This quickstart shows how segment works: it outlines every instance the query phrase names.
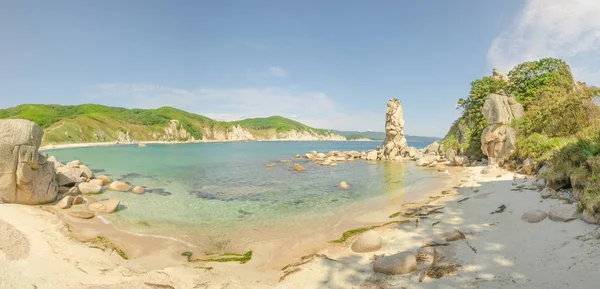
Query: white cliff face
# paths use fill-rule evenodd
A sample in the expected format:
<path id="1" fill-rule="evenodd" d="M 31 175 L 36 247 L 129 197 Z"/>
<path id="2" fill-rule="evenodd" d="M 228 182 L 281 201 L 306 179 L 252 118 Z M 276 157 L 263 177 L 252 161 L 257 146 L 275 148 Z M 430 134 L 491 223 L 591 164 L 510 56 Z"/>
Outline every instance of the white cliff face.
<path id="1" fill-rule="evenodd" d="M 247 130 L 239 125 L 236 126 L 233 126 L 231 130 L 227 133 L 227 140 L 236 141 L 253 141 L 257 139 Z"/>
<path id="2" fill-rule="evenodd" d="M 481 140 L 481 148 L 483 153 L 488 157 L 490 164 L 495 164 L 502 161 L 516 151 L 516 131 L 509 125 L 513 120 L 524 117 L 524 108 L 514 98 L 502 95 L 490 94 L 485 101 L 482 111 L 488 125 L 482 133 Z"/>
<path id="3" fill-rule="evenodd" d="M 312 131 L 302 131 L 290 130 L 289 132 L 279 133 L 265 140 L 280 140 L 301 141 L 345 141 L 346 139 L 345 137 L 332 133 L 318 134 Z"/>
<path id="4" fill-rule="evenodd" d="M 119 131 L 119 135 L 115 143 L 120 144 L 128 144 L 135 143 L 135 141 L 131 135 L 130 136 L 129 132 L 125 132 Z"/>
<path id="5" fill-rule="evenodd" d="M 179 120 L 170 120 L 168 125 L 163 129 L 164 133 L 158 136 L 158 140 L 165 141 L 195 141 L 195 138 L 186 130 L 180 124 Z"/>
<path id="6" fill-rule="evenodd" d="M 403 113 L 401 104 L 399 100 L 395 98 L 388 100 L 386 112 L 386 137 L 383 143 L 383 152 L 380 154 L 379 159 L 390 160 L 395 160 L 396 158 L 405 156 L 408 152 L 409 148 L 406 140 L 404 136 L 403 128 L 404 126 Z"/>

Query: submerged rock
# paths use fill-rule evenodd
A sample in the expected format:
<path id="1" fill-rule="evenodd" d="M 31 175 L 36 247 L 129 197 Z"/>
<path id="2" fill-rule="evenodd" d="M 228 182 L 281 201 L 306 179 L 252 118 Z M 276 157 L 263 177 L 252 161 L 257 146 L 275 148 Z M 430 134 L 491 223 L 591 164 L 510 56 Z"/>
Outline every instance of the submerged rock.
<path id="1" fill-rule="evenodd" d="M 84 219 L 90 219 L 94 217 L 95 216 L 94 213 L 83 211 L 72 211 L 68 212 L 69 215 L 77 218 Z"/>
<path id="2" fill-rule="evenodd" d="M 364 253 L 378 251 L 382 248 L 383 242 L 381 234 L 376 231 L 370 230 L 360 235 L 360 236 L 355 240 L 351 246 L 351 251 L 359 253 Z"/>
<path id="3" fill-rule="evenodd" d="M 56 205 L 56 206 L 62 209 L 67 209 L 71 207 L 73 203 L 74 199 L 74 197 L 72 196 L 64 196 Z"/>
<path id="4" fill-rule="evenodd" d="M 339 188 L 342 189 L 348 189 L 349 187 L 349 185 L 344 181 L 343 181 L 339 184 Z"/>
<path id="5" fill-rule="evenodd" d="M 109 184 L 113 181 L 110 178 L 104 175 L 99 175 L 101 176 L 97 176 L 96 179 L 102 180 L 103 184 L 104 185 Z"/>
<path id="6" fill-rule="evenodd" d="M 305 170 L 305 168 L 299 164 L 295 163 L 297 164 L 294 164 L 294 168 L 295 170 L 300 172 Z"/>
<path id="7" fill-rule="evenodd" d="M 120 202 L 118 199 L 110 199 L 108 200 L 95 202 L 90 204 L 88 204 L 88 209 L 91 211 L 96 212 L 107 213 L 111 213 L 116 211 Z"/>
<path id="8" fill-rule="evenodd" d="M 373 264 L 373 270 L 378 273 L 389 275 L 397 275 L 406 274 L 417 270 L 417 266 L 416 255 L 410 252 L 402 252 L 393 255 L 381 257 L 376 259 Z"/>
<path id="9" fill-rule="evenodd" d="M 135 186 L 132 190 L 133 193 L 139 194 L 143 194 L 145 190 L 145 188 L 140 186 Z"/>
<path id="10" fill-rule="evenodd" d="M 92 184 L 100 186 L 103 186 L 104 185 L 104 181 L 99 179 L 92 179 L 94 180 L 90 180 L 89 183 Z"/>
<path id="11" fill-rule="evenodd" d="M 172 195 L 172 193 L 165 190 L 166 189 L 160 188 L 153 188 L 155 189 L 150 189 L 146 190 L 148 193 L 161 195 L 162 196 L 167 196 Z M 191 191 L 190 194 L 193 194 Z"/>

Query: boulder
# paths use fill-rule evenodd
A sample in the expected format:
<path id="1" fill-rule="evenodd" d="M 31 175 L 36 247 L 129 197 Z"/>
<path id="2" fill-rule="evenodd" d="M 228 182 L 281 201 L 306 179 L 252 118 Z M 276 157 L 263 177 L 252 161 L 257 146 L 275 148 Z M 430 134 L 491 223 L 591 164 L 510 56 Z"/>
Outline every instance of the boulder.
<path id="1" fill-rule="evenodd" d="M 75 196 L 73 200 L 73 205 L 75 205 L 82 204 L 84 201 L 83 197 L 79 196 Z"/>
<path id="2" fill-rule="evenodd" d="M 92 184 L 102 186 L 104 185 L 104 181 L 100 179 L 92 179 L 94 180 L 90 180 L 89 183 Z"/>
<path id="3" fill-rule="evenodd" d="M 80 192 L 85 195 L 92 194 L 98 194 L 102 192 L 102 186 L 96 184 L 88 183 L 81 183 L 77 186 Z"/>
<path id="4" fill-rule="evenodd" d="M 297 164 L 294 164 L 294 169 L 299 172 L 304 171 L 305 169 L 304 167 L 299 164 L 295 163 Z"/>
<path id="5" fill-rule="evenodd" d="M 546 218 L 547 217 L 547 213 L 543 211 L 539 210 L 534 210 L 524 213 L 521 217 L 521 219 L 526 222 L 531 223 L 536 223 L 540 222 Z"/>
<path id="6" fill-rule="evenodd" d="M 91 169 L 84 165 L 80 165 L 79 167 L 81 171 L 81 176 L 82 176 L 89 179 L 93 179 L 94 177 L 94 175 Z"/>
<path id="7" fill-rule="evenodd" d="M 370 230 L 360 235 L 351 245 L 351 251 L 359 253 L 364 253 L 378 251 L 382 248 L 382 238 L 381 234 L 376 231 Z"/>
<path id="8" fill-rule="evenodd" d="M 315 151 L 311 151 L 310 154 L 311 155 L 316 157 L 318 153 Z"/>
<path id="9" fill-rule="evenodd" d="M 60 194 L 64 194 L 68 192 L 71 188 L 72 187 L 63 186 L 59 186 L 58 189 L 58 193 Z"/>
<path id="10" fill-rule="evenodd" d="M 568 204 L 559 204 L 551 209 L 548 213 L 548 218 L 553 221 L 558 222 L 567 222 L 573 220 L 577 218 L 577 207 L 576 205 Z"/>
<path id="11" fill-rule="evenodd" d="M 63 194 L 63 197 L 67 195 L 76 196 L 80 195 L 81 193 L 78 187 L 77 186 L 73 186 L 75 187 L 70 188 L 67 192 Z"/>
<path id="12" fill-rule="evenodd" d="M 447 170 L 446 166 L 442 165 L 438 165 L 437 168 L 438 172 L 446 172 Z"/>
<path id="13" fill-rule="evenodd" d="M 100 201 L 88 204 L 88 208 L 90 211 L 104 213 L 111 213 L 116 211 L 120 202 L 118 199 L 108 199 L 110 200 Z"/>
<path id="14" fill-rule="evenodd" d="M 373 150 L 369 150 L 371 151 L 367 151 L 366 156 L 366 160 L 377 160 L 378 156 L 377 151 Z"/>
<path id="15" fill-rule="evenodd" d="M 468 158 L 464 156 L 455 156 L 454 159 L 454 165 L 457 166 L 462 166 L 468 162 Z"/>
<path id="16" fill-rule="evenodd" d="M 81 181 L 81 170 L 78 168 L 76 168 L 65 166 L 57 168 L 56 171 L 56 181 L 59 186 L 72 186 L 77 183 Z"/>
<path id="17" fill-rule="evenodd" d="M 104 175 L 100 175 L 95 178 L 103 181 L 103 185 L 109 184 L 113 181 L 110 178 Z"/>
<path id="18" fill-rule="evenodd" d="M 427 166 L 429 163 L 424 158 L 420 158 L 422 159 L 418 159 L 416 162 L 416 165 L 419 166 Z"/>
<path id="19" fill-rule="evenodd" d="M 550 198 L 556 194 L 556 191 L 555 191 L 550 188 L 545 187 L 540 193 L 540 196 L 544 199 Z"/>
<path id="20" fill-rule="evenodd" d="M 72 168 L 77 168 L 82 165 L 84 164 L 79 160 L 74 160 L 66 164 L 67 167 Z"/>
<path id="21" fill-rule="evenodd" d="M 145 188 L 141 186 L 135 186 L 132 190 L 133 193 L 139 194 L 143 194 L 145 190 Z"/>
<path id="22" fill-rule="evenodd" d="M 428 146 L 427 146 L 425 150 L 425 154 L 439 155 L 438 154 L 440 148 L 440 144 L 436 141 L 434 142 Z"/>
<path id="23" fill-rule="evenodd" d="M 373 264 L 373 270 L 378 273 L 389 275 L 397 275 L 406 274 L 417 270 L 417 266 L 416 255 L 412 253 L 408 252 L 403 252 L 392 255 L 381 257 L 376 259 Z"/>
<path id="24" fill-rule="evenodd" d="M 516 133 L 514 129 L 508 125 L 514 120 L 525 116 L 523 106 L 517 102 L 514 98 L 502 95 L 494 94 L 490 94 L 486 99 L 482 111 L 487 123 L 487 127 L 483 131 L 481 137 L 481 148 L 483 153 L 488 157 L 491 164 L 495 164 L 503 161 L 516 150 Z"/>
<path id="25" fill-rule="evenodd" d="M 383 143 L 383 150 L 380 159 L 395 160 L 398 156 L 401 157 L 407 155 L 409 147 L 405 138 L 403 129 L 404 125 L 403 112 L 401 102 L 396 98 L 388 100 L 386 111 L 386 123 L 385 127 L 386 133 L 386 137 Z"/>
<path id="26" fill-rule="evenodd" d="M 451 148 L 447 150 L 445 154 L 445 158 L 449 161 L 453 163 L 454 161 L 455 155 L 456 157 L 456 152 Z"/>
<path id="27" fill-rule="evenodd" d="M 109 185 L 107 189 L 113 191 L 119 191 L 123 192 L 131 190 L 132 186 L 124 182 L 118 181 L 114 181 Z"/>
<path id="28" fill-rule="evenodd" d="M 54 163 L 47 161 L 46 157 L 38 152 L 39 147 L 43 136 L 43 130 L 36 124 L 30 121 L 21 119 L 0 120 L 0 202 L 33 205 L 55 202 L 58 192 L 58 186 L 55 181 L 56 171 Z"/>
<path id="29" fill-rule="evenodd" d="M 72 211 L 68 212 L 69 215 L 77 218 L 84 219 L 90 219 L 94 217 L 95 216 L 94 213 L 83 211 Z"/>
<path id="30" fill-rule="evenodd" d="M 348 189 L 349 187 L 349 185 L 344 181 L 343 181 L 339 184 L 339 188 L 342 189 Z"/>
<path id="31" fill-rule="evenodd" d="M 73 196 L 64 196 L 56 205 L 56 206 L 62 209 L 66 209 L 70 208 L 73 204 L 74 198 Z"/>
<path id="32" fill-rule="evenodd" d="M 318 153 L 316 157 L 320 159 L 325 159 L 323 158 L 328 157 L 323 153 Z"/>
<path id="33" fill-rule="evenodd" d="M 57 160 L 54 156 L 50 156 L 47 160 L 47 162 L 52 164 L 55 168 L 55 170 L 59 168 L 64 166 L 64 164 L 63 164 Z"/>
<path id="34" fill-rule="evenodd" d="M 600 216 L 596 216 L 592 215 L 586 210 L 584 210 L 581 214 L 580 216 L 583 221 L 589 224 L 591 224 L 600 225 Z"/>

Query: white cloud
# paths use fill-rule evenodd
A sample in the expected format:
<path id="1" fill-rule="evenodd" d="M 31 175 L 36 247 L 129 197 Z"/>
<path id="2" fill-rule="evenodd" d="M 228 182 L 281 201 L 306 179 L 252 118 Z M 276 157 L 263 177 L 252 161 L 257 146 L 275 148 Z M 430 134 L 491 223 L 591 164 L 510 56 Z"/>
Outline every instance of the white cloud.
<path id="1" fill-rule="evenodd" d="M 600 29 L 600 0 L 528 0 L 523 9 L 501 35 L 494 39 L 488 52 L 489 64 L 506 72 L 520 62 L 535 60 L 545 57 L 556 57 L 566 60 L 571 66 L 576 79 L 596 85 L 600 84 Z"/>
<path id="2" fill-rule="evenodd" d="M 216 89 L 202 88 L 190 90 L 178 88 L 143 84 L 128 84 L 108 83 L 97 86 L 91 93 L 91 102 L 99 102 L 132 108 L 157 108 L 163 106 L 170 106 L 207 116 L 217 120 L 230 121 L 254 117 L 264 117 L 276 115 L 287 117 L 317 128 L 348 130 L 366 130 L 371 127 L 383 132 L 385 117 L 382 107 L 382 112 L 362 112 L 350 113 L 341 105 L 333 101 L 329 96 L 322 92 L 292 90 L 284 88 L 274 87 L 234 89 Z"/>
<path id="3" fill-rule="evenodd" d="M 288 72 L 284 69 L 280 67 L 274 66 L 270 67 L 268 69 L 269 74 L 273 76 L 282 78 L 287 76 L 288 74 Z"/>

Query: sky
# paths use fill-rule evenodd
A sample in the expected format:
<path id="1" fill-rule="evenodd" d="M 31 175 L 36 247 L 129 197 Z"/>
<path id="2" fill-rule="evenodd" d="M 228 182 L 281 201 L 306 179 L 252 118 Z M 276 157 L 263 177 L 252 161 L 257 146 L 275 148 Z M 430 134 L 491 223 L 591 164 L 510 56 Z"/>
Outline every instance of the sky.
<path id="1" fill-rule="evenodd" d="M 516 64 L 545 57 L 560 57 L 570 64 L 577 80 L 600 86 L 600 0 L 519 0 L 485 1 L 478 0 L 366 1 L 343 0 L 335 1 L 260 1 L 150 1 L 56 1 L 0 0 L 0 109 L 25 103 L 68 104 L 92 103 L 131 108 L 153 108 L 171 106 L 221 120 L 230 120 L 281 115 L 318 128 L 384 131 L 386 101 L 395 96 L 403 102 L 406 134 L 443 137 L 452 123 L 461 114 L 456 108 L 457 99 L 468 96 L 471 81 L 490 74 L 495 67 L 506 73 Z"/>

